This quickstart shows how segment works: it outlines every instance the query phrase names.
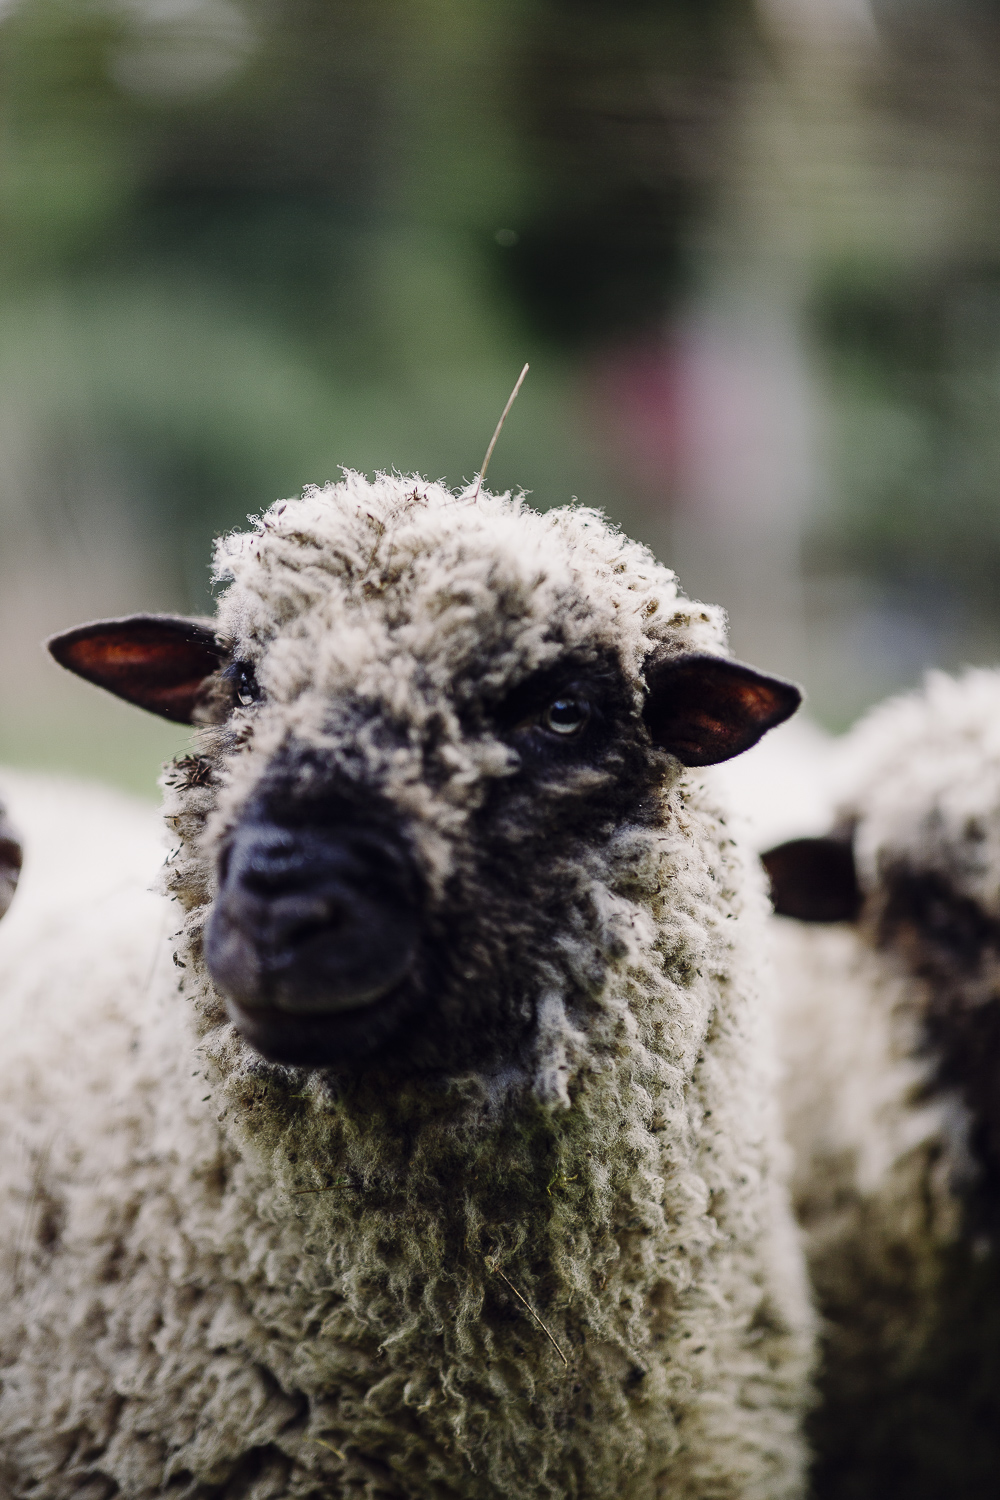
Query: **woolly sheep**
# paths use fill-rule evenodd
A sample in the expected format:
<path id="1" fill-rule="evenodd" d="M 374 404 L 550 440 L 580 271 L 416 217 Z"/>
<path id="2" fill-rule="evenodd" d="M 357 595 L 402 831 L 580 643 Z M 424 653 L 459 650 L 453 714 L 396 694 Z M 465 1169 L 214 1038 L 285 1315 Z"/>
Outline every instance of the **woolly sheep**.
<path id="1" fill-rule="evenodd" d="M 73 914 L 59 940 L 4 969 L 3 1113 L 18 1150 L 4 1153 L 1 1444 L 8 1493 L 40 1500 L 112 1496 L 263 1497 L 668 1497 L 681 1500 L 788 1500 L 801 1494 L 812 1324 L 776 1125 L 760 951 L 765 902 L 762 876 L 697 767 L 735 755 L 795 709 L 798 691 L 727 658 L 721 612 L 683 599 L 671 573 L 585 508 L 535 514 L 519 500 L 397 478 L 354 476 L 276 507 L 218 548 L 217 577 L 228 582 L 215 622 L 144 616 L 80 627 L 51 643 L 62 664 L 136 703 L 200 728 L 193 751 L 167 769 L 165 890 L 181 910 L 131 890 L 96 914 Z"/>
<path id="2" fill-rule="evenodd" d="M 8 818 L 4 805 L 0 801 L 0 919 L 4 916 L 10 907 L 20 876 L 23 859 L 23 852 L 19 835 Z"/>
<path id="3" fill-rule="evenodd" d="M 18 868 L 17 900 L 3 924 L 4 942 L 9 946 L 18 927 L 32 928 L 38 920 L 63 920 L 65 914 L 85 900 L 93 902 L 112 898 L 126 883 L 153 884 L 163 863 L 162 818 L 153 804 L 83 779 L 3 767 L 2 782 L 10 812 L 7 823 L 16 822 L 18 843 L 25 846 L 23 869 Z"/>
<path id="4" fill-rule="evenodd" d="M 898 1492 L 918 1500 L 957 1495 L 969 1500 L 995 1495 L 1000 1465 L 1000 819 L 1000 672 L 975 670 L 958 679 L 931 673 L 922 691 L 882 705 L 847 738 L 834 765 L 838 804 L 833 836 L 792 840 L 767 854 L 778 911 L 828 925 L 804 926 L 779 919 L 779 966 L 786 1001 L 779 1027 L 786 1054 L 786 1105 L 796 1156 L 794 1187 L 826 1337 L 815 1433 L 819 1500 L 863 1500 Z"/>

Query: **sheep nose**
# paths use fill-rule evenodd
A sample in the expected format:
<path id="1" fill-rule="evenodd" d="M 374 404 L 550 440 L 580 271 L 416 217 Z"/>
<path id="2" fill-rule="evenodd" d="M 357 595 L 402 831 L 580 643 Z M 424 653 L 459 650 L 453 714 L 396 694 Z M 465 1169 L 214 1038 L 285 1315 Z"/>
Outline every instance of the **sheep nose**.
<path id="1" fill-rule="evenodd" d="M 363 1011 L 401 985 L 412 967 L 417 945 L 416 877 L 409 858 L 399 841 L 379 832 L 284 827 L 273 823 L 251 822 L 237 829 L 220 870 L 220 889 L 206 930 L 205 955 L 211 977 L 239 1016 L 277 1021 L 283 1016 L 325 1018 Z"/>

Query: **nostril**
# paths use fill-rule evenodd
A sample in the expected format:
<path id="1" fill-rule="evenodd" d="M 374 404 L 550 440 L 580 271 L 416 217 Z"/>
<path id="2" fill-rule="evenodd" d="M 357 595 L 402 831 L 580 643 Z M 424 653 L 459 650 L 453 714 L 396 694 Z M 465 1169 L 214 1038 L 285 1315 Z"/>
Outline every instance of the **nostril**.
<path id="1" fill-rule="evenodd" d="M 270 897 L 279 894 L 288 887 L 290 883 L 288 871 L 272 866 L 245 866 L 239 870 L 238 878 L 241 884 L 253 894 Z"/>
<path id="2" fill-rule="evenodd" d="M 292 853 L 285 855 L 276 855 L 270 851 L 252 854 L 250 859 L 244 862 L 239 872 L 242 883 L 257 894 L 275 895 L 286 889 L 307 874 L 303 869 L 303 862 Z"/>
<path id="3" fill-rule="evenodd" d="M 312 900 L 303 899 L 292 902 L 274 903 L 269 913 L 268 934 L 274 947 L 285 949 L 302 946 L 320 936 L 333 936 L 349 922 L 350 916 L 346 903 L 342 900 L 317 898 Z"/>
<path id="4" fill-rule="evenodd" d="M 220 878 L 223 884 L 231 881 L 255 895 L 271 898 L 294 889 L 311 878 L 310 862 L 304 857 L 303 849 L 289 836 L 281 834 L 239 838 L 224 852 L 220 865 Z"/>
<path id="5" fill-rule="evenodd" d="M 275 935 L 275 945 L 287 948 L 303 946 L 329 930 L 328 924 L 319 919 L 309 920 L 304 919 L 300 921 L 288 924 Z"/>

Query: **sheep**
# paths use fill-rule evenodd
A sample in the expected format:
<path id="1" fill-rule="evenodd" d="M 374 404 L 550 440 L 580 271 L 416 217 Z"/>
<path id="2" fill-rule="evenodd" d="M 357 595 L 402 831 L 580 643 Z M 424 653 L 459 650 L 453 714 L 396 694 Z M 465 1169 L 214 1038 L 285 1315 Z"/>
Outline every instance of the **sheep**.
<path id="1" fill-rule="evenodd" d="M 973 669 L 958 679 L 932 672 L 921 691 L 880 706 L 846 738 L 832 777 L 839 788 L 832 836 L 791 840 L 765 854 L 779 917 L 779 968 L 785 999 L 778 1026 L 786 1060 L 785 1107 L 796 1152 L 794 1191 L 825 1331 L 819 1407 L 813 1423 L 818 1500 L 861 1500 L 890 1493 L 975 1500 L 995 1493 L 1000 1459 L 1000 967 L 1000 672 Z"/>
<path id="2" fill-rule="evenodd" d="M 4 942 L 8 950 L 20 926 L 27 932 L 43 920 L 58 922 L 84 899 L 93 903 L 113 899 L 124 883 L 140 884 L 144 888 L 155 882 L 163 862 L 162 819 L 154 804 L 82 778 L 3 767 L 2 780 L 10 815 L 17 827 L 15 860 L 23 843 L 26 850 L 23 869 L 18 866 L 17 901 L 4 923 Z"/>
<path id="3" fill-rule="evenodd" d="M 341 482 L 277 505 L 217 548 L 218 618 L 139 616 L 84 625 L 49 643 L 61 664 L 138 705 L 197 727 L 193 746 L 164 773 L 169 852 L 159 899 L 134 890 L 68 923 L 58 941 L 0 968 L 4 1118 L 18 1150 L 5 1152 L 0 1450 L 8 1493 L 38 1500 L 154 1496 L 499 1500 L 508 1496 L 704 1500 L 790 1500 L 801 1495 L 814 1328 L 775 1111 L 762 936 L 767 906 L 761 870 L 699 769 L 740 753 L 796 709 L 799 690 L 727 657 L 722 611 L 684 599 L 671 573 L 592 510 L 573 506 L 538 515 L 518 497 L 348 472 Z"/>
<path id="4" fill-rule="evenodd" d="M 4 804 L 0 801 L 0 920 L 4 917 L 12 902 L 19 880 L 23 862 L 23 851 L 20 836 L 8 818 Z"/>

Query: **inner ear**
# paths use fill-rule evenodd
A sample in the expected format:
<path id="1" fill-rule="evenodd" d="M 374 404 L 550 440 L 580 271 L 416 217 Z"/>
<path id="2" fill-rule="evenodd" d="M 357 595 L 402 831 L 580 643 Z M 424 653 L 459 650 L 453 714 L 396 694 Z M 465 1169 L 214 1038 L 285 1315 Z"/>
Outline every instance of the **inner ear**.
<path id="1" fill-rule="evenodd" d="M 174 722 L 193 724 L 208 681 L 228 654 L 216 641 L 214 622 L 171 615 L 140 614 L 89 623 L 51 637 L 46 646 L 58 664 L 133 704 Z"/>
<path id="2" fill-rule="evenodd" d="M 646 667 L 648 694 L 643 715 L 654 743 L 676 755 L 686 766 L 699 767 L 726 761 L 752 747 L 767 731 L 789 718 L 802 703 L 802 691 L 792 682 L 759 672 L 748 665 L 720 656 L 694 653 L 655 660 Z"/>
<path id="3" fill-rule="evenodd" d="M 858 883 L 852 845 L 849 839 L 828 836 L 795 839 L 774 847 L 760 856 L 770 879 L 772 903 L 777 914 L 808 922 L 825 923 L 855 920 L 860 910 L 863 897 Z"/>

